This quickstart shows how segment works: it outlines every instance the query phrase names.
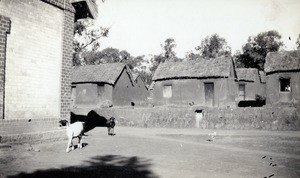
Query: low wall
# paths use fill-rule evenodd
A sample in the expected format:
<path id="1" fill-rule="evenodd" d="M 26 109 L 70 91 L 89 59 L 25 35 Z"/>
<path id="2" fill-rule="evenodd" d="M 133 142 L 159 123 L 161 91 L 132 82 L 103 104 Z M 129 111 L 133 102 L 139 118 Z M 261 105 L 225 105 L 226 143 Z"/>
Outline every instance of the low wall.
<path id="1" fill-rule="evenodd" d="M 0 120 L 0 143 L 14 142 L 15 143 L 32 142 L 36 142 L 50 140 L 61 140 L 66 138 L 66 131 L 58 126 L 58 123 L 59 119 L 57 118 L 47 118 L 43 119 L 4 119 Z"/>
<path id="2" fill-rule="evenodd" d="M 107 119 L 113 116 L 115 117 L 119 126 L 150 127 L 182 128 L 196 128 L 196 110 L 203 110 L 204 115 L 198 124 L 199 128 L 206 129 L 243 129 L 274 130 L 300 130 L 300 124 L 299 111 L 297 114 L 297 109 L 293 107 L 269 107 L 253 108 L 249 107 L 245 108 L 216 108 L 194 107 L 156 107 L 152 108 L 118 108 L 98 109 L 94 110 L 97 114 L 106 118 Z M 85 114 L 80 110 L 74 112 L 76 113 Z"/>

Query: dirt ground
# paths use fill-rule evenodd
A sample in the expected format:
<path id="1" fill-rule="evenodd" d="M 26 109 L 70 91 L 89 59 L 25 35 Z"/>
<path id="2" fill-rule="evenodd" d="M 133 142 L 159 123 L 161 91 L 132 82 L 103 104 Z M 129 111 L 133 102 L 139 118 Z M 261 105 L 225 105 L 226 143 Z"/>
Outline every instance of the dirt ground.
<path id="1" fill-rule="evenodd" d="M 114 178 L 123 177 L 143 177 L 184 178 L 213 177 L 285 177 L 300 177 L 300 132 L 248 131 L 185 129 L 153 129 L 122 127 L 115 128 L 116 136 L 108 136 L 106 128 L 100 127 L 89 131 L 83 141 L 85 148 L 73 150 L 69 153 L 65 153 L 67 142 L 66 140 L 57 142 L 37 144 L 13 145 L 11 148 L 5 147 L 0 148 L 0 177 L 75 177 L 110 177 Z M 208 134 L 216 132 L 216 136 L 213 138 Z"/>

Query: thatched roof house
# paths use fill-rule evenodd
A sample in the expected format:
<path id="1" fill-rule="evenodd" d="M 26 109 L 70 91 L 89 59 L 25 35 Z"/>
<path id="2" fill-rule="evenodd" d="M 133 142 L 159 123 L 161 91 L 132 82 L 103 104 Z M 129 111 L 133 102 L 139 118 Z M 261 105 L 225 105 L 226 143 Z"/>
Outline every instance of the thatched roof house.
<path id="1" fill-rule="evenodd" d="M 255 68 L 236 68 L 236 72 L 238 83 L 238 90 L 237 99 L 238 101 L 249 100 L 256 100 L 257 97 L 264 98 L 265 98 L 265 84 L 262 82 L 260 81 L 264 80 L 264 73 Z"/>
<path id="2" fill-rule="evenodd" d="M 73 95 L 75 99 L 74 106 L 77 107 L 100 107 L 104 102 L 109 101 L 112 105 L 121 106 L 129 106 L 133 103 L 141 103 L 141 101 L 145 101 L 147 96 L 146 95 L 136 95 L 136 93 L 144 93 L 145 88 L 138 87 L 133 79 L 132 74 L 129 68 L 126 64 L 120 63 L 109 63 L 105 64 L 80 66 L 78 66 L 73 68 L 72 79 L 73 92 L 72 97 Z"/>
<path id="3" fill-rule="evenodd" d="M 92 83 L 93 82 L 100 82 L 109 84 L 114 85 L 124 69 L 126 69 L 126 71 L 133 86 L 134 84 L 132 75 L 128 66 L 123 63 L 109 63 L 105 64 L 93 65 L 77 66 L 73 68 L 72 79 L 72 83 L 77 83 L 88 82 Z"/>
<path id="4" fill-rule="evenodd" d="M 155 72 L 151 86 L 152 88 L 152 96 L 154 105 L 163 105 L 167 104 L 184 105 L 190 104 L 190 105 L 221 106 L 230 106 L 234 105 L 234 93 L 236 89 L 234 89 L 234 71 L 232 59 L 229 57 L 218 57 L 220 58 L 208 59 L 203 59 L 201 58 L 196 60 L 180 62 L 166 62 L 160 64 Z"/>
<path id="5" fill-rule="evenodd" d="M 267 54 L 266 61 L 264 69 L 266 73 L 267 95 L 267 103 L 272 105 L 276 104 L 285 103 L 295 103 L 299 105 L 300 95 L 300 50 L 293 51 L 289 51 L 271 52 Z"/>
<path id="6" fill-rule="evenodd" d="M 230 66 L 232 65 L 232 61 L 231 58 L 227 57 L 218 57 L 220 58 L 212 59 L 204 59 L 200 58 L 196 60 L 187 61 L 179 62 L 166 62 L 159 65 L 152 79 L 152 80 L 156 81 L 157 80 L 171 79 L 182 78 L 211 78 L 228 77 L 230 74 Z"/>
<path id="7" fill-rule="evenodd" d="M 288 51 L 272 52 L 268 53 L 266 57 L 266 61 L 265 63 L 264 70 L 267 74 L 270 73 L 276 72 L 293 71 L 300 70 L 300 50 L 297 50 L 293 51 Z"/>

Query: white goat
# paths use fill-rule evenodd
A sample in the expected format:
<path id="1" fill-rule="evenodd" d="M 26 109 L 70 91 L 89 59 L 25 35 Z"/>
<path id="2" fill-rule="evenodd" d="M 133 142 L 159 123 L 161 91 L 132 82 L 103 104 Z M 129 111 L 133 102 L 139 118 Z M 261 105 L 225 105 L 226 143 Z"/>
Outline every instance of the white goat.
<path id="1" fill-rule="evenodd" d="M 60 126 L 66 126 L 66 132 L 68 139 L 68 143 L 66 151 L 67 153 L 74 149 L 74 147 L 72 141 L 73 138 L 77 138 L 78 136 L 78 148 L 82 149 L 82 137 L 84 133 L 84 122 L 77 122 L 70 124 L 69 123 L 67 120 L 61 120 L 60 122 L 59 120 Z M 71 146 L 71 150 L 70 148 Z"/>

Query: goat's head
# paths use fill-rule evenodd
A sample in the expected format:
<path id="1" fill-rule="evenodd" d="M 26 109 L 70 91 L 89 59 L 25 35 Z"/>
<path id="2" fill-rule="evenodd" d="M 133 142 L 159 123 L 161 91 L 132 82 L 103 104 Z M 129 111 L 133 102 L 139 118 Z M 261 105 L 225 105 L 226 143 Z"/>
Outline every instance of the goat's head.
<path id="1" fill-rule="evenodd" d="M 59 127 L 66 126 L 67 126 L 68 121 L 66 120 L 60 120 L 59 123 Z"/>
<path id="2" fill-rule="evenodd" d="M 112 116 L 109 120 L 109 122 L 114 122 L 115 120 L 114 116 L 113 118 Z"/>

